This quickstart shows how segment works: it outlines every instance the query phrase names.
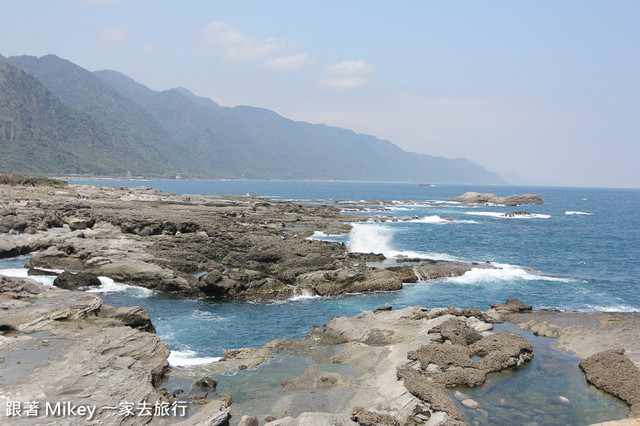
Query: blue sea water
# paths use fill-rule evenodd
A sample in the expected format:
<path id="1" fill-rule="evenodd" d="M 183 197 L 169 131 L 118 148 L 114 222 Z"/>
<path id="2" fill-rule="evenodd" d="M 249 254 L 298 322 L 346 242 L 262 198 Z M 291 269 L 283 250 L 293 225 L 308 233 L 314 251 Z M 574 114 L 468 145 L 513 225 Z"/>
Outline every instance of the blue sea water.
<path id="1" fill-rule="evenodd" d="M 493 263 L 502 269 L 476 269 L 460 277 L 408 284 L 401 291 L 348 295 L 330 298 L 303 297 L 276 303 L 229 302 L 210 299 L 194 300 L 122 285 L 105 280 L 100 292 L 106 303 L 118 306 L 140 305 L 150 315 L 159 336 L 173 349 L 169 360 L 174 367 L 212 362 L 228 348 L 258 347 L 276 338 L 303 338 L 312 326 L 325 324 L 333 315 L 350 316 L 385 305 L 397 308 L 418 305 L 428 307 L 454 306 L 486 309 L 492 303 L 500 303 L 510 297 L 516 297 L 537 308 L 589 311 L 640 311 L 640 190 L 614 189 L 454 185 L 423 186 L 405 183 L 384 183 L 272 181 L 77 181 L 75 182 L 119 186 L 148 186 L 176 193 L 195 194 L 257 194 L 278 199 L 298 200 L 308 203 L 321 203 L 325 200 L 351 200 L 368 207 L 367 215 L 411 220 L 360 223 L 345 235 L 316 235 L 317 238 L 343 242 L 352 251 L 384 253 L 389 257 L 399 255 Z M 586 424 L 595 420 L 624 416 L 624 407 L 587 388 L 579 373 L 563 385 L 553 382 L 558 374 L 547 374 L 541 379 L 542 366 L 553 364 L 565 373 L 568 365 L 577 372 L 577 361 L 547 349 L 547 343 L 537 342 L 537 361 L 516 374 L 525 378 L 500 384 L 500 393 L 510 386 L 515 389 L 523 384 L 531 392 L 529 375 L 534 375 L 544 394 L 544 387 L 570 395 L 576 403 L 574 410 L 554 419 L 564 424 Z M 514 207 L 494 206 L 469 207 L 444 201 L 467 191 L 490 192 L 503 196 L 518 193 L 540 193 L 545 204 Z M 23 266 L 28 256 L 0 261 L 0 272 L 27 276 Z M 273 382 L 267 367 L 264 372 L 249 370 L 238 374 L 238 386 L 244 390 L 243 380 Z M 490 405 L 495 392 L 488 383 L 472 396 L 477 400 Z M 526 218 L 506 218 L 499 215 L 516 210 L 525 210 L 533 214 Z M 509 419 L 518 414 L 495 406 L 492 411 Z M 394 201 L 392 209 L 383 209 L 371 199 Z M 529 412 L 524 400 L 513 404 L 519 414 Z M 228 378 L 219 386 L 235 386 Z M 492 380 L 499 381 L 509 376 L 496 375 Z M 50 284 L 53 278 L 41 278 Z M 473 412 L 464 412 L 473 419 Z"/>

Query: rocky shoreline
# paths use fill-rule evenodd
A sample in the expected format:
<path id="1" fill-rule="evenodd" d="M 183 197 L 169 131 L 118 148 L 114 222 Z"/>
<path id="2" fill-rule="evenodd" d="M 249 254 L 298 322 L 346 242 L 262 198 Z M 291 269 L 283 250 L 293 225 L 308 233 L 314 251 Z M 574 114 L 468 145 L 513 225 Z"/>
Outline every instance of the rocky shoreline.
<path id="1" fill-rule="evenodd" d="M 593 314 L 535 311 L 515 299 L 487 310 L 452 308 L 429 309 L 414 307 L 397 310 L 386 307 L 350 318 L 336 317 L 322 327 L 313 327 L 305 340 L 278 340 L 261 347 L 225 351 L 222 362 L 190 369 L 168 369 L 169 348 L 156 337 L 150 319 L 140 308 L 107 307 L 97 295 L 39 285 L 36 281 L 0 278 L 0 396 L 8 410 L 21 409 L 25 416 L 12 416 L 28 424 L 42 424 L 43 417 L 25 415 L 34 401 L 41 403 L 41 414 L 51 407 L 66 424 L 86 424 L 87 420 L 109 424 L 227 424 L 232 415 L 246 425 L 266 421 L 275 425 L 330 424 L 465 424 L 465 419 L 446 389 L 455 385 L 482 386 L 487 374 L 520 366 L 533 359 L 535 348 L 517 333 L 492 333 L 493 324 L 509 321 L 538 335 L 558 338 L 559 346 L 585 359 L 581 367 L 590 383 L 621 398 L 631 407 L 630 416 L 640 416 L 638 315 L 631 314 Z M 28 263 L 31 275 L 63 270 L 55 285 L 71 289 L 96 284 L 96 276 L 107 276 L 119 282 L 186 296 L 271 302 L 299 295 L 333 296 L 345 293 L 399 290 L 404 282 L 462 275 L 473 267 L 494 268 L 495 265 L 422 259 L 385 259 L 383 255 L 348 253 L 344 244 L 306 239 L 315 232 L 346 233 L 352 222 L 368 218 L 342 214 L 339 205 L 301 205 L 253 196 L 192 196 L 171 194 L 147 188 L 121 188 L 72 185 L 63 189 L 0 186 L 0 259 L 40 250 Z M 211 375 L 259 366 L 275 354 L 308 358 L 313 361 L 302 373 L 282 380 L 283 397 L 274 405 L 252 411 L 233 403 L 232 395 L 219 395 Z M 301 413 L 291 408 L 296 406 L 318 408 Z M 461 404 L 472 407 L 475 401 L 464 399 Z M 318 365 L 336 365 L 334 372 Z M 64 415 L 64 403 L 72 404 Z"/>
<path id="2" fill-rule="evenodd" d="M 400 290 L 403 282 L 463 275 L 473 267 L 495 267 L 487 264 L 419 259 L 404 259 L 389 266 L 383 255 L 348 253 L 344 244 L 307 239 L 314 232 L 347 233 L 351 222 L 368 220 L 363 216 L 343 214 L 337 206 L 296 204 L 286 201 L 269 200 L 256 196 L 177 195 L 143 187 L 127 188 L 71 185 L 64 189 L 13 187 L 2 186 L 0 193 L 0 259 L 39 250 L 26 266 L 34 269 L 65 270 L 109 277 L 119 282 L 186 296 L 259 301 L 283 300 L 301 294 L 327 296 L 349 293 Z"/>
<path id="3" fill-rule="evenodd" d="M 411 307 L 398 310 L 387 307 L 364 312 L 354 317 L 335 317 L 322 327 L 312 327 L 304 340 L 278 339 L 258 349 L 236 349 L 225 352 L 222 361 L 189 369 L 168 369 L 169 348 L 155 336 L 149 317 L 139 308 L 114 308 L 106 305 L 94 294 L 44 286 L 32 280 L 0 277 L 0 398 L 5 407 L 18 403 L 23 412 L 35 402 L 39 404 L 38 416 L 11 416 L 11 420 L 26 424 L 167 424 L 198 425 L 250 424 L 297 425 L 370 425 L 467 424 L 459 406 L 447 389 L 459 385 L 471 387 L 482 386 L 487 374 L 517 367 L 530 362 L 536 349 L 519 334 L 492 331 L 494 325 L 509 320 L 535 327 L 544 311 L 535 311 L 514 298 L 485 311 L 476 309 Z M 219 395 L 213 376 L 254 367 L 280 356 L 311 359 L 302 373 L 282 379 L 280 394 L 268 406 L 233 404 L 233 395 Z M 638 318 L 632 318 L 624 332 L 628 345 L 595 353 L 580 363 L 588 381 L 625 401 L 630 407 L 629 416 L 638 416 L 640 393 L 637 385 L 640 371 L 620 349 L 635 350 Z M 456 396 L 464 407 L 478 408 L 477 402 L 457 391 Z M 590 335 L 592 341 L 607 341 L 606 329 L 596 329 Z M 67 404 L 72 411 L 52 414 L 57 404 Z M 574 333 L 574 328 L 553 324 L 555 331 Z M 556 313 L 555 319 L 571 318 L 573 313 Z M 617 314 L 602 314 L 599 318 L 616 320 Z M 573 321 L 588 330 L 589 322 Z M 157 411 L 151 407 L 165 407 L 165 412 Z M 561 404 L 567 399 L 558 395 Z"/>

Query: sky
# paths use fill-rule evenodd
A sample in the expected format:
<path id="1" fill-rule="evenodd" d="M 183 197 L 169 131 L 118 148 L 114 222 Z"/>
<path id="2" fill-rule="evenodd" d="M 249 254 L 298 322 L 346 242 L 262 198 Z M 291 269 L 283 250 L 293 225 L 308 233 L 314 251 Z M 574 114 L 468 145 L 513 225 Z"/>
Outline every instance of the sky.
<path id="1" fill-rule="evenodd" d="M 464 157 L 498 173 L 516 172 L 533 184 L 548 185 L 640 188 L 640 24 L 640 2 L 635 0 L 445 1 L 362 1 L 122 0 L 0 0 L 0 54 L 6 56 L 55 54 L 89 70 L 114 69 L 157 91 L 180 86 L 225 106 L 248 105 L 270 109 L 290 119 L 342 127 L 390 141 L 407 151 L 453 158 Z"/>

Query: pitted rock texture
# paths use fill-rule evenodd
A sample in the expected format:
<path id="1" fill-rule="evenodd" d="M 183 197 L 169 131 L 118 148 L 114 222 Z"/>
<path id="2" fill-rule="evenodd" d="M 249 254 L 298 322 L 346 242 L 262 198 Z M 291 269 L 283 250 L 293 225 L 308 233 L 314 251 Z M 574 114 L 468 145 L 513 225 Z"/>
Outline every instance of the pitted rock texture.
<path id="1" fill-rule="evenodd" d="M 601 389 L 619 398 L 629 405 L 630 409 L 629 417 L 640 417 L 640 370 L 624 354 L 624 350 L 617 349 L 612 349 L 595 354 L 582 361 L 579 365 L 584 372 L 588 382 Z"/>

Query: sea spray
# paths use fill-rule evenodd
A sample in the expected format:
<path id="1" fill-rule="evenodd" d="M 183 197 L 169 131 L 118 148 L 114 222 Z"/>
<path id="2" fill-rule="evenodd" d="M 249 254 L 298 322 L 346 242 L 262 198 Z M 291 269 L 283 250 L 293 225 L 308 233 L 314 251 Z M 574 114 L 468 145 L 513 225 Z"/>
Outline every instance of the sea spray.
<path id="1" fill-rule="evenodd" d="M 397 252 L 392 249 L 393 230 L 388 227 L 376 224 L 354 224 L 350 233 L 347 247 L 350 252 L 369 253 L 381 253 L 388 257 L 394 257 Z"/>
<path id="2" fill-rule="evenodd" d="M 141 287 L 133 286 L 115 282 L 114 280 L 108 277 L 100 276 L 99 279 L 101 283 L 100 287 L 93 288 L 86 290 L 87 292 L 98 293 L 128 292 L 131 296 L 138 297 L 148 297 L 156 292 L 153 290 Z"/>

